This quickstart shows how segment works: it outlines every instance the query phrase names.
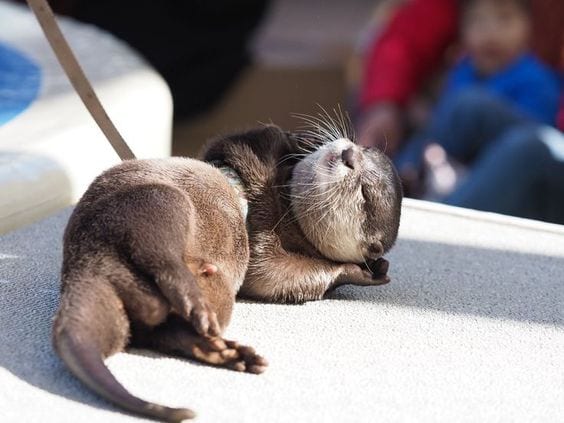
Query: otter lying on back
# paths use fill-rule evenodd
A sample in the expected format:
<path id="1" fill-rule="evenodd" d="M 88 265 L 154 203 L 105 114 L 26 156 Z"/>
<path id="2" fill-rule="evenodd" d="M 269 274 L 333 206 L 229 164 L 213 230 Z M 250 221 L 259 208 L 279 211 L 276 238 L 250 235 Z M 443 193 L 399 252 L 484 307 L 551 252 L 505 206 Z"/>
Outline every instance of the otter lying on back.
<path id="1" fill-rule="evenodd" d="M 264 371 L 268 363 L 252 349 L 222 338 L 237 294 L 268 301 L 300 302 L 322 298 L 325 292 L 342 284 L 376 285 L 388 282 L 388 263 L 381 257 L 394 243 L 398 230 L 402 195 L 399 180 L 389 160 L 379 151 L 363 149 L 343 137 L 297 136 L 269 126 L 211 141 L 203 153 L 204 162 L 181 158 L 127 161 L 103 173 L 91 185 L 72 213 L 64 237 L 61 301 L 53 329 L 54 347 L 72 372 L 99 395 L 132 412 L 171 422 L 193 417 L 192 410 L 169 408 L 135 398 L 118 382 L 103 363 L 103 359 L 129 346 L 153 349 L 236 370 L 257 373 Z"/>
<path id="2" fill-rule="evenodd" d="M 401 183 L 389 159 L 380 150 L 363 148 L 344 137 L 332 139 L 287 133 L 275 127 L 267 127 L 211 142 L 203 151 L 202 158 L 218 167 L 234 169 L 239 177 L 248 201 L 247 228 L 251 253 L 249 264 L 239 295 L 265 301 L 282 302 L 299 302 L 321 299 L 326 291 L 342 284 L 375 285 L 388 282 L 387 274 L 388 264 L 382 257 L 396 241 L 399 226 L 402 196 Z"/>

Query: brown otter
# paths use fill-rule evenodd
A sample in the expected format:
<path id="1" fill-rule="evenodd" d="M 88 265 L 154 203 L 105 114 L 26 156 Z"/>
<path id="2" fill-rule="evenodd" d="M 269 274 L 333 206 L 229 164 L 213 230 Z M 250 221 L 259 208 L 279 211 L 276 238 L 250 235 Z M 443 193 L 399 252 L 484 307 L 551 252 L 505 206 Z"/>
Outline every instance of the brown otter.
<path id="1" fill-rule="evenodd" d="M 149 348 L 240 371 L 262 373 L 268 363 L 251 348 L 220 338 L 228 323 L 236 294 L 272 301 L 298 302 L 322 298 L 323 294 L 341 284 L 375 285 L 388 282 L 388 263 L 381 256 L 394 244 L 398 229 L 402 191 L 395 170 L 381 152 L 362 149 L 344 138 L 306 132 L 299 136 L 268 126 L 211 141 L 202 157 L 213 165 L 185 158 L 127 161 L 105 172 L 94 181 L 76 207 L 65 230 L 61 301 L 54 325 L 54 345 L 61 358 L 78 378 L 104 398 L 130 411 L 165 421 L 178 421 L 194 416 L 192 410 L 168 408 L 138 399 L 124 389 L 105 366 L 102 359 L 129 346 Z M 244 196 L 248 212 L 246 222 L 238 193 Z M 241 185 L 239 193 L 228 180 Z"/>
<path id="2" fill-rule="evenodd" d="M 213 141 L 203 151 L 202 158 L 220 167 L 234 169 L 241 179 L 248 201 L 247 225 L 251 252 L 249 266 L 239 295 L 265 301 L 282 302 L 299 302 L 321 299 L 326 292 L 342 284 L 376 285 L 388 282 L 388 262 L 380 257 L 391 248 L 397 237 L 400 218 L 402 194 L 401 184 L 391 161 L 380 150 L 363 148 L 353 143 L 343 129 L 337 132 L 338 126 L 329 124 L 325 127 L 317 127 L 318 131 L 295 134 L 284 132 L 273 126 L 230 136 L 226 139 Z"/>

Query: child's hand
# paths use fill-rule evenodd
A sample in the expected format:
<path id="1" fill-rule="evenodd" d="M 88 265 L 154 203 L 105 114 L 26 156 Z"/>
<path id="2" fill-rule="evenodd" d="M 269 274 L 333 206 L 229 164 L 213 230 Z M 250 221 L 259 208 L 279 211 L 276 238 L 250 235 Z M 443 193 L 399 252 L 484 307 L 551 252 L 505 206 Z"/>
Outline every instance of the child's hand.
<path id="1" fill-rule="evenodd" d="M 358 140 L 360 145 L 368 147 L 377 147 L 383 151 L 389 156 L 393 156 L 397 152 L 402 135 L 402 124 L 401 113 L 397 106 L 390 103 L 381 103 L 366 112 L 362 118 L 360 123 Z"/>

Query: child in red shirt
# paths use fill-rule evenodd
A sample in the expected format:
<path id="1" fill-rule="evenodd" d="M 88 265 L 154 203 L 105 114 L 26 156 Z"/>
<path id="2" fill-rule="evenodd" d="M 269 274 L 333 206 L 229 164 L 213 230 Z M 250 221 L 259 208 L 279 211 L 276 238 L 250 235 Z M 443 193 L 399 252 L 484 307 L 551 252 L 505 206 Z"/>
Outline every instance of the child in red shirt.
<path id="1" fill-rule="evenodd" d="M 361 85 L 359 102 L 360 114 L 358 129 L 360 143 L 367 146 L 378 146 L 386 151 L 392 156 L 397 152 L 405 135 L 404 127 L 406 107 L 421 87 L 441 66 L 445 61 L 446 52 L 455 45 L 458 34 L 460 0 L 407 0 L 397 11 L 381 34 L 373 41 L 366 53 L 363 81 Z M 533 50 L 546 63 L 562 73 L 564 69 L 564 0 L 531 0 L 531 13 L 533 22 L 532 43 Z M 558 118 L 558 127 L 564 130 L 564 100 Z"/>

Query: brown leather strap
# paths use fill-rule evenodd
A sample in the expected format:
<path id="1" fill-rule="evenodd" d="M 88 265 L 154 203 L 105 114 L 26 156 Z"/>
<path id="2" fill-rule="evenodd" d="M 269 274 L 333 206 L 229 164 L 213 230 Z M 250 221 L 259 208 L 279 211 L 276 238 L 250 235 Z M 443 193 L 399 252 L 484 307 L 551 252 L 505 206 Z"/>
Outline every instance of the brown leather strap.
<path id="1" fill-rule="evenodd" d="M 55 19 L 53 12 L 46 0 L 27 0 L 28 5 L 33 11 L 37 19 L 59 62 L 63 68 L 67 76 L 86 107 L 116 152 L 122 160 L 136 159 L 134 154 L 126 143 L 105 111 L 72 51 L 62 33 Z"/>

